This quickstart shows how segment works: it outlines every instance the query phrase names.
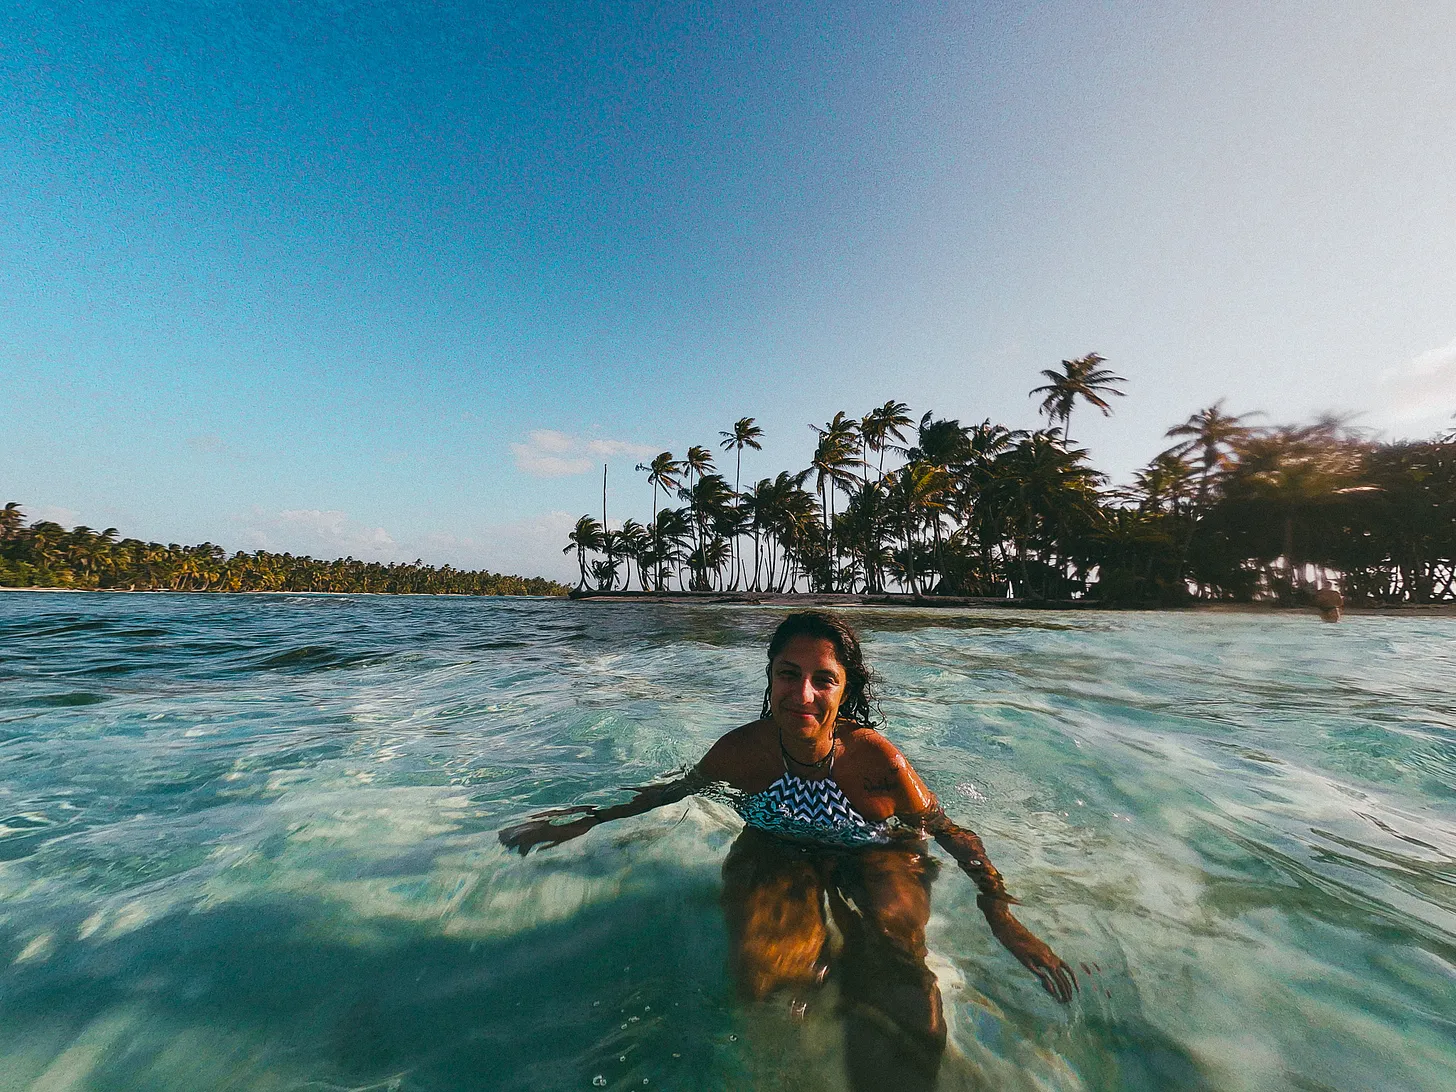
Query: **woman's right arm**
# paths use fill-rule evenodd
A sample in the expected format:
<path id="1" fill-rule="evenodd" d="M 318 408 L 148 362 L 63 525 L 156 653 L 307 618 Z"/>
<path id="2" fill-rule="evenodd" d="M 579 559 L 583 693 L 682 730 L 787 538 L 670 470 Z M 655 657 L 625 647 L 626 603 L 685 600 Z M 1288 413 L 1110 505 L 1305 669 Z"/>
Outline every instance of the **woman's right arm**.
<path id="1" fill-rule="evenodd" d="M 550 847 L 581 836 L 597 825 L 614 820 L 642 814 L 677 802 L 705 787 L 710 781 L 701 773 L 701 763 L 676 778 L 630 789 L 635 794 L 632 799 L 622 804 L 604 808 L 588 805 L 552 809 L 537 813 L 521 823 L 502 829 L 499 833 L 500 842 L 509 850 L 514 850 L 525 856 L 534 846 Z M 554 822 L 559 818 L 573 815 L 578 817 L 568 822 Z"/>
<path id="2" fill-rule="evenodd" d="M 734 784 L 739 781 L 746 751 L 746 725 L 720 738 L 699 763 L 676 778 L 630 789 L 636 795 L 625 803 L 605 808 L 586 805 L 552 809 L 538 813 L 520 823 L 500 831 L 499 839 L 506 848 L 526 855 L 534 846 L 550 847 L 581 836 L 597 825 L 614 820 L 637 815 L 675 803 L 717 782 Z M 568 816 L 577 816 L 568 822 L 553 821 Z"/>

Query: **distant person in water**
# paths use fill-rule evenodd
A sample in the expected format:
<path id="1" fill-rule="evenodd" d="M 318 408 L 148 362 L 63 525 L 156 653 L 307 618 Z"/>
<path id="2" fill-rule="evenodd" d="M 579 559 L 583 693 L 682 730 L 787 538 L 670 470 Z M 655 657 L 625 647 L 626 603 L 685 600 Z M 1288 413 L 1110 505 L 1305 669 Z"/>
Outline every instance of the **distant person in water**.
<path id="1" fill-rule="evenodd" d="M 612 808 L 574 807 L 544 812 L 499 833 L 502 844 L 521 853 L 581 836 L 596 825 L 661 807 L 718 784 L 736 790 L 735 806 L 746 824 L 724 861 L 722 902 L 729 933 L 733 969 L 741 995 L 756 1001 L 781 988 L 804 992 L 820 984 L 833 964 L 840 980 L 851 1085 L 855 1090 L 926 1089 L 934 1085 L 946 1036 L 939 991 L 925 960 L 930 885 L 938 869 L 925 837 L 933 836 L 980 889 L 977 902 L 995 936 L 1062 1003 L 1078 986 L 1072 969 L 1010 913 L 1013 900 L 975 833 L 952 822 L 898 748 L 872 727 L 870 678 L 855 631 L 834 613 L 809 611 L 790 615 L 778 627 L 768 646 L 768 682 L 760 718 L 728 733 L 683 777 L 638 789 L 635 799 Z M 825 907 L 843 940 L 841 949 L 831 944 Z"/>
<path id="2" fill-rule="evenodd" d="M 1322 621 L 1332 623 L 1339 622 L 1342 616 L 1343 600 L 1340 592 L 1328 588 L 1317 591 L 1313 597 L 1313 603 L 1319 611 Z"/>

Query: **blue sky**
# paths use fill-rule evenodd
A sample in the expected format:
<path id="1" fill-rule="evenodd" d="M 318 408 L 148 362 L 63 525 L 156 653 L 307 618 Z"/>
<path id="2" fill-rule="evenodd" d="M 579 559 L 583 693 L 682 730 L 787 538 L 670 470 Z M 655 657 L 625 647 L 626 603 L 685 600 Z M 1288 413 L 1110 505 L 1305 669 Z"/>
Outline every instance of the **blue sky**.
<path id="1" fill-rule="evenodd" d="M 1073 433 L 1119 481 L 1161 449 L 1164 429 L 1216 399 L 1281 420 L 1340 410 L 1386 435 L 1430 435 L 1456 411 L 1456 13 L 1449 2 L 1108 3 L 736 4 L 19 4 L 0 17 L 0 301 L 0 488 L 32 513 L 155 538 L 569 574 L 563 526 L 600 505 L 600 459 L 611 462 L 612 518 L 648 515 L 650 492 L 631 466 L 646 452 L 708 442 L 745 414 L 766 428 L 765 451 L 745 458 L 745 477 L 806 464 L 815 422 L 897 398 L 945 416 L 1033 426 L 1039 369 L 1096 349 L 1130 382 L 1113 418 L 1074 416 Z"/>

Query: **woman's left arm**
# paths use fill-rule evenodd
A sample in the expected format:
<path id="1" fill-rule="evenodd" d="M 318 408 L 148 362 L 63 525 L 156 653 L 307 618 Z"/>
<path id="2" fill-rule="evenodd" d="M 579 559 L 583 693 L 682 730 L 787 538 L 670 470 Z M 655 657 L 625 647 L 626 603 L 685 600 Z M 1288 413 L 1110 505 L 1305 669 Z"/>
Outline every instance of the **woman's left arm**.
<path id="1" fill-rule="evenodd" d="M 1040 980 L 1047 993 L 1066 1003 L 1079 988 L 1074 970 L 1011 914 L 1010 905 L 1018 902 L 1008 893 L 1003 879 L 990 860 L 978 834 L 949 820 L 931 791 L 899 751 L 881 737 L 877 742 L 893 773 L 888 783 L 894 785 L 895 816 L 903 824 L 924 831 L 946 850 L 978 888 L 977 903 L 997 940 Z"/>
<path id="2" fill-rule="evenodd" d="M 949 819 L 937 803 L 930 811 L 904 819 L 934 837 L 978 887 L 977 903 L 997 940 L 1040 980 L 1047 992 L 1061 1002 L 1068 1002 L 1079 987 L 1074 971 L 1048 946 L 1012 915 L 1010 905 L 1017 902 L 1007 891 L 1002 877 L 991 862 L 979 837 L 974 831 L 959 826 Z"/>

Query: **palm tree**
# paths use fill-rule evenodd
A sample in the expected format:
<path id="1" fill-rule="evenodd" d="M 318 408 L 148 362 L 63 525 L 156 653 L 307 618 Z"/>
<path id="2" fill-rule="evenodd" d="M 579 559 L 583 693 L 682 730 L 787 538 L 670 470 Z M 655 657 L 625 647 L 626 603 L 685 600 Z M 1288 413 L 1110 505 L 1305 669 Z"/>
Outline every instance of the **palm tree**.
<path id="1" fill-rule="evenodd" d="M 1369 446 L 1359 441 L 1339 418 L 1326 417 L 1309 426 L 1284 426 L 1253 431 L 1236 446 L 1237 464 L 1230 470 L 1224 496 L 1256 515 L 1271 515 L 1282 524 L 1281 555 L 1284 561 L 1285 594 L 1296 594 L 1304 588 L 1304 564 L 1311 560 L 1309 546 L 1296 533 L 1298 525 L 1340 496 L 1361 486 L 1360 470 Z"/>
<path id="2" fill-rule="evenodd" d="M 600 523 L 589 515 L 583 515 L 577 522 L 568 536 L 568 545 L 562 549 L 562 553 L 570 553 L 573 549 L 577 552 L 580 574 L 579 590 L 587 587 L 587 573 L 586 552 L 590 550 L 595 551 L 603 547 L 603 530 Z"/>
<path id="3" fill-rule="evenodd" d="M 705 551 L 705 533 L 708 526 L 718 524 L 731 503 L 732 496 L 729 492 L 726 481 L 720 474 L 703 474 L 691 489 L 684 488 L 679 490 L 680 497 L 689 503 L 697 533 L 694 556 L 700 560 L 709 556 Z M 705 570 L 700 564 L 694 568 L 693 584 L 695 590 L 706 590 L 707 575 Z"/>
<path id="4" fill-rule="evenodd" d="M 16 502 L 8 502 L 0 512 L 0 542 L 6 541 L 17 538 L 25 522 L 21 506 Z"/>
<path id="5" fill-rule="evenodd" d="M 648 479 L 653 488 L 653 516 L 651 527 L 655 536 L 659 526 L 657 500 L 657 491 L 660 486 L 664 491 L 675 489 L 680 485 L 678 475 L 683 471 L 683 464 L 676 461 L 670 451 L 663 451 L 648 464 L 636 464 L 636 471 L 648 470 Z M 654 538 L 653 552 L 661 563 L 663 552 L 663 543 Z M 659 569 L 655 582 L 660 590 L 662 574 Z"/>
<path id="6" fill-rule="evenodd" d="M 1143 470 L 1136 472 L 1134 492 L 1140 512 L 1168 513 L 1174 516 L 1182 515 L 1185 502 L 1189 500 L 1193 471 L 1185 456 L 1173 449 L 1159 454 Z"/>
<path id="7" fill-rule="evenodd" d="M 1040 410 L 1050 421 L 1062 420 L 1062 442 L 1069 444 L 1069 420 L 1076 401 L 1080 399 L 1098 408 L 1108 417 L 1112 410 L 1103 395 L 1124 395 L 1113 385 L 1127 381 L 1100 366 L 1106 361 L 1100 354 L 1093 352 L 1082 358 L 1061 361 L 1063 372 L 1048 369 L 1041 371 L 1048 383 L 1031 391 L 1030 396 L 1044 395 Z"/>
<path id="8" fill-rule="evenodd" d="M 1184 442 L 1170 449 L 1173 454 L 1184 457 L 1197 451 L 1202 459 L 1196 504 L 1200 511 L 1205 507 L 1209 489 L 1215 474 L 1235 445 L 1248 438 L 1251 429 L 1242 423 L 1252 414 L 1230 416 L 1222 412 L 1223 399 L 1193 414 L 1182 424 L 1169 429 L 1165 435 L 1169 438 L 1184 438 Z"/>
<path id="9" fill-rule="evenodd" d="M 966 461 L 970 454 L 969 438 L 966 430 L 954 419 L 932 420 L 932 412 L 926 412 L 918 426 L 917 445 L 908 453 L 912 461 L 922 460 L 946 470 Z"/>
<path id="10" fill-rule="evenodd" d="M 860 463 L 854 456 L 858 438 L 858 423 L 847 418 L 842 410 L 824 428 L 809 425 L 820 437 L 809 469 L 816 475 L 816 490 L 821 496 L 821 512 L 828 570 L 825 589 L 834 591 L 834 560 L 835 552 L 832 533 L 834 508 L 834 490 L 837 485 L 847 488 L 855 477 L 852 469 Z"/>
<path id="11" fill-rule="evenodd" d="M 714 470 L 714 462 L 712 453 L 709 449 L 695 445 L 689 448 L 682 465 L 688 474 L 688 487 L 691 488 L 693 475 L 701 476 Z"/>
<path id="12" fill-rule="evenodd" d="M 754 418 L 746 417 L 738 420 L 731 431 L 720 431 L 721 440 L 720 447 L 723 451 L 736 450 L 736 460 L 734 494 L 735 499 L 740 498 L 741 472 L 741 452 L 745 446 L 761 451 L 761 445 L 758 441 L 763 435 L 763 430 L 756 426 Z M 735 570 L 733 581 L 735 588 L 738 582 L 741 567 L 738 563 L 736 549 L 736 535 L 729 540 L 732 545 Z"/>
<path id="13" fill-rule="evenodd" d="M 911 461 L 889 476 L 889 497 L 894 513 L 906 540 L 905 573 L 910 589 L 917 598 L 922 594 L 915 558 L 917 548 L 916 529 L 923 518 L 931 518 L 938 522 L 940 510 L 944 507 L 946 494 L 950 484 L 950 475 L 943 469 L 923 460 Z"/>
<path id="14" fill-rule="evenodd" d="M 624 591 L 630 586 L 631 565 L 633 561 L 637 562 L 639 584 L 644 592 L 649 590 L 643 563 L 643 556 L 650 548 L 650 541 L 646 528 L 635 519 L 626 518 L 617 534 L 619 554 L 627 561 L 627 577 L 623 585 Z"/>
<path id="15" fill-rule="evenodd" d="M 686 491 L 690 494 L 693 487 L 694 474 L 699 478 L 715 469 L 711 450 L 695 445 L 689 448 L 682 465 L 687 473 Z M 693 512 L 693 519 L 695 534 L 695 543 L 698 548 L 702 546 L 702 522 L 699 513 Z M 679 497 L 685 500 L 684 489 L 679 488 Z"/>
<path id="16" fill-rule="evenodd" d="M 1086 450 L 1067 447 L 1060 431 L 1054 428 L 1031 434 L 997 458 L 989 489 L 989 499 L 1006 523 L 1014 546 L 1024 589 L 1030 589 L 1030 551 L 1036 550 L 1043 574 L 1042 595 L 1048 594 L 1047 582 L 1053 574 L 1064 569 L 1068 550 L 1063 547 L 1086 528 L 1097 509 L 1097 488 L 1104 476 L 1086 464 Z"/>
<path id="17" fill-rule="evenodd" d="M 888 401 L 883 405 L 870 411 L 860 422 L 860 435 L 864 449 L 875 451 L 879 454 L 878 477 L 884 479 L 884 452 L 892 446 L 890 439 L 903 443 L 905 436 L 904 430 L 911 426 L 912 420 L 908 415 L 909 406 L 903 402 Z"/>
<path id="18" fill-rule="evenodd" d="M 679 509 L 664 508 L 658 512 L 652 531 L 658 568 L 657 590 L 665 590 L 667 581 L 665 566 L 680 561 L 683 547 L 691 529 L 688 520 Z"/>

